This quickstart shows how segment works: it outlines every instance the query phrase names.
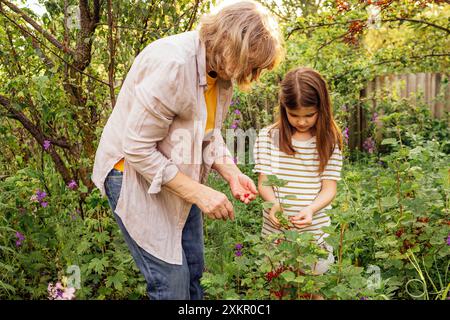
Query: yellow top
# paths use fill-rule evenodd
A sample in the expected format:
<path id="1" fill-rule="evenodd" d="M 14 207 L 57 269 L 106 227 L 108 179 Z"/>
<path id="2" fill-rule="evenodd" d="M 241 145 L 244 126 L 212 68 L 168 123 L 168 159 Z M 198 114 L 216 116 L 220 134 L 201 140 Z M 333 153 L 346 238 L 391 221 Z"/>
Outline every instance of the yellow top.
<path id="1" fill-rule="evenodd" d="M 207 132 L 213 129 L 214 129 L 215 123 L 215 116 L 217 105 L 217 87 L 216 85 L 217 77 L 214 78 L 207 74 L 207 88 L 204 93 L 206 103 L 207 111 L 207 119 L 206 123 L 205 132 Z"/>
<path id="2" fill-rule="evenodd" d="M 215 116 L 217 105 L 217 87 L 216 85 L 217 77 L 214 78 L 207 74 L 207 88 L 204 93 L 206 103 L 207 111 L 207 119 L 206 123 L 205 132 L 207 132 L 214 129 L 215 123 Z M 123 157 L 120 161 L 115 164 L 114 169 L 118 170 L 122 172 L 124 171 L 124 161 Z"/>

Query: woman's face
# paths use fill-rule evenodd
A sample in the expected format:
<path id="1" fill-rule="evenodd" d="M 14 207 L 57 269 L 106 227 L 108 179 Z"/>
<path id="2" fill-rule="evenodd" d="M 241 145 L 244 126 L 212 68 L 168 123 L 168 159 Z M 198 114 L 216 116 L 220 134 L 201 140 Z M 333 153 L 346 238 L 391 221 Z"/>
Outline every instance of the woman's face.
<path id="1" fill-rule="evenodd" d="M 217 67 L 218 70 L 213 70 L 216 71 L 219 78 L 229 81 L 233 79 L 233 76 L 235 74 L 236 70 L 232 68 L 226 68 L 222 65 Z M 256 80 L 259 75 L 261 71 L 261 70 L 254 66 L 249 66 L 245 72 L 244 71 L 245 78 L 253 79 L 252 80 L 252 81 Z M 227 58 L 225 61 L 228 63 Z"/>
<path id="2" fill-rule="evenodd" d="M 318 108 L 314 106 L 309 107 L 300 107 L 296 109 L 291 110 L 286 108 L 287 117 L 290 124 L 292 126 L 300 133 L 307 132 L 312 129 L 315 125 L 317 121 L 318 117 Z"/>

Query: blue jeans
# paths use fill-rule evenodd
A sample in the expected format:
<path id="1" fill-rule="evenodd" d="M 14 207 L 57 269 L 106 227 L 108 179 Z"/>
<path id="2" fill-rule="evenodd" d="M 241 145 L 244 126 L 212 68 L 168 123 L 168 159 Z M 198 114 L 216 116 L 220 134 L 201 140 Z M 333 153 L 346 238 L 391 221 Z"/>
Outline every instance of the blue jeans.
<path id="1" fill-rule="evenodd" d="M 115 210 L 120 193 L 123 173 L 115 169 L 112 169 L 105 180 L 105 189 L 109 204 L 134 260 L 137 266 L 143 275 L 147 283 L 147 294 L 150 299 L 161 300 L 203 300 L 203 290 L 200 284 L 200 279 L 202 276 L 204 265 L 203 224 L 201 211 L 196 205 L 192 205 L 186 223 L 182 232 L 182 240 L 183 256 L 182 265 L 169 264 L 153 256 L 143 249 L 132 239 Z"/>

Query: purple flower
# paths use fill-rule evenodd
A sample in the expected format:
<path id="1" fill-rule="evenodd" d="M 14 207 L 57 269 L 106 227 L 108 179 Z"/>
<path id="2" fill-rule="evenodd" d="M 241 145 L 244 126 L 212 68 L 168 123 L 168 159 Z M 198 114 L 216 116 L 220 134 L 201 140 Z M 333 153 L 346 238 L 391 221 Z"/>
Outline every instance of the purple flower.
<path id="1" fill-rule="evenodd" d="M 239 243 L 235 245 L 235 249 L 240 250 L 244 247 L 243 246 L 241 243 Z"/>
<path id="2" fill-rule="evenodd" d="M 15 232 L 17 233 L 15 235 L 17 239 L 16 242 L 16 247 L 18 247 L 22 245 L 22 243 L 25 239 L 24 235 L 19 232 Z"/>
<path id="3" fill-rule="evenodd" d="M 71 213 L 70 212 L 70 216 L 71 220 L 76 220 L 78 217 L 79 211 L 77 208 L 77 210 Z"/>
<path id="4" fill-rule="evenodd" d="M 23 241 L 25 239 L 24 235 L 19 232 L 15 232 L 17 233 L 15 234 L 18 239 L 18 240 Z"/>
<path id="5" fill-rule="evenodd" d="M 366 139 L 363 144 L 363 148 L 369 153 L 373 153 L 375 148 L 375 143 L 372 138 L 373 137 L 370 137 Z"/>
<path id="6" fill-rule="evenodd" d="M 372 121 L 374 122 L 378 120 L 378 113 L 374 112 L 376 113 L 373 113 L 371 120 Z"/>
<path id="7" fill-rule="evenodd" d="M 48 202 L 44 201 L 40 203 L 43 208 L 44 206 L 44 208 L 48 206 Z"/>
<path id="8" fill-rule="evenodd" d="M 236 129 L 238 126 L 240 122 L 240 121 L 239 119 L 235 119 L 234 121 L 233 119 L 233 122 L 231 126 L 232 129 Z"/>
<path id="9" fill-rule="evenodd" d="M 50 148 L 51 144 L 52 143 L 48 140 L 44 140 L 43 146 L 45 150 L 48 150 Z"/>
<path id="10" fill-rule="evenodd" d="M 45 191 L 41 191 L 39 188 L 36 192 L 36 194 L 38 202 L 41 202 L 47 195 Z"/>
<path id="11" fill-rule="evenodd" d="M 67 185 L 69 189 L 74 190 L 78 187 L 77 183 L 73 180 L 72 180 L 67 184 L 69 185 Z"/>
<path id="12" fill-rule="evenodd" d="M 360 300 L 368 300 L 367 297 L 361 297 Z"/>
<path id="13" fill-rule="evenodd" d="M 233 160 L 234 164 L 237 164 L 238 161 L 236 157 L 233 157 Z"/>
<path id="14" fill-rule="evenodd" d="M 447 245 L 449 245 L 450 247 L 450 232 L 447 239 Z"/>
<path id="15" fill-rule="evenodd" d="M 242 252 L 240 250 L 236 250 L 238 251 L 235 251 L 235 256 L 239 257 L 242 256 Z"/>
<path id="16" fill-rule="evenodd" d="M 237 99 L 232 99 L 230 103 L 230 106 L 233 106 L 239 104 L 240 101 L 238 97 Z"/>
<path id="17" fill-rule="evenodd" d="M 343 104 L 345 105 L 342 105 L 341 109 L 343 112 L 347 112 L 348 110 L 348 109 L 347 105 Z"/>
<path id="18" fill-rule="evenodd" d="M 346 144 L 348 144 L 349 136 L 349 129 L 350 128 L 346 127 L 343 132 L 344 139 Z"/>
<path id="19" fill-rule="evenodd" d="M 241 113 L 239 109 L 235 109 L 234 112 L 236 115 L 241 115 Z"/>

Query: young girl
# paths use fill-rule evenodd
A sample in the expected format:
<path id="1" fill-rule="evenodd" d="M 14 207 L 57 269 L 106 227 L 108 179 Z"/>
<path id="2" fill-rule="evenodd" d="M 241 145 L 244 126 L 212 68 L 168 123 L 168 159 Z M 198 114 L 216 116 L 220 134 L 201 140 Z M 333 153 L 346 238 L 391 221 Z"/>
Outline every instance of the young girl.
<path id="1" fill-rule="evenodd" d="M 318 244 L 329 251 L 328 259 L 320 259 L 313 268 L 314 274 L 321 274 L 327 271 L 330 264 L 334 262 L 333 248 L 324 241 L 328 235 L 320 229 L 330 225 L 330 219 L 326 211 L 331 208 L 330 204 L 336 195 L 337 183 L 340 179 L 340 173 L 342 165 L 342 135 L 333 118 L 330 99 L 326 82 L 320 74 L 311 68 L 297 68 L 287 73 L 281 84 L 279 118 L 276 123 L 261 130 L 255 143 L 254 151 L 255 165 L 254 171 L 259 173 L 258 190 L 263 200 L 275 203 L 270 210 L 264 210 L 262 232 L 264 236 L 276 232 L 280 232 L 280 224 L 275 215 L 276 211 L 281 211 L 280 202 L 291 205 L 291 207 L 283 209 L 293 226 L 291 229 L 301 232 L 312 232 Z M 288 182 L 286 186 L 278 188 L 277 195 L 271 186 L 263 186 L 263 182 L 267 180 L 267 175 L 273 175 Z M 284 200 L 284 196 L 294 195 L 295 199 Z"/>

